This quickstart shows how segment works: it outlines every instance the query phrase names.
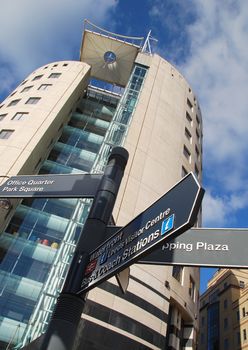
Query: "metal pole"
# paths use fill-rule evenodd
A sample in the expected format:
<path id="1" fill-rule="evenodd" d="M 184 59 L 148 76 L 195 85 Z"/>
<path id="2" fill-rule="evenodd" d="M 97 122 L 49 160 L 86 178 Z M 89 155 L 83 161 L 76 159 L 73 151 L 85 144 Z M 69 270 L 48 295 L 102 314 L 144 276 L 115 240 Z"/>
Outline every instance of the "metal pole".
<path id="1" fill-rule="evenodd" d="M 91 208 L 90 212 L 83 229 L 76 247 L 75 253 L 62 291 L 59 297 L 53 314 L 40 349 L 43 350 L 71 350 L 76 336 L 77 329 L 81 316 L 85 302 L 85 296 L 80 296 L 76 294 L 80 289 L 82 279 L 84 275 L 84 270 L 88 263 L 89 253 L 93 250 L 105 240 L 105 233 L 106 227 L 109 222 L 123 175 L 128 158 L 128 153 L 123 147 L 115 147 L 110 156 Z"/>

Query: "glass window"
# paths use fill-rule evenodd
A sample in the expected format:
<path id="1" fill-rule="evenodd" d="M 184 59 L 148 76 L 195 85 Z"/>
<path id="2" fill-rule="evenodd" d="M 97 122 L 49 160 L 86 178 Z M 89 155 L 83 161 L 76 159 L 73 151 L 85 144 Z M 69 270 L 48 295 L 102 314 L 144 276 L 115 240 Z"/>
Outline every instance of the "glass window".
<path id="1" fill-rule="evenodd" d="M 246 315 L 245 307 L 243 307 L 242 310 L 242 316 L 245 317 Z"/>
<path id="2" fill-rule="evenodd" d="M 24 88 L 21 92 L 26 92 L 30 90 L 33 86 L 28 86 Z"/>
<path id="3" fill-rule="evenodd" d="M 13 120 L 24 120 L 28 114 L 27 112 L 19 112 L 17 113 L 16 113 L 12 119 Z"/>
<path id="4" fill-rule="evenodd" d="M 198 115 L 196 115 L 196 120 L 199 127 L 200 125 L 200 121 Z"/>
<path id="5" fill-rule="evenodd" d="M 182 174 L 181 172 L 182 177 L 185 177 L 188 173 L 188 171 L 184 168 L 186 167 L 182 166 Z"/>
<path id="6" fill-rule="evenodd" d="M 7 115 L 8 114 L 0 114 L 0 121 L 2 121 Z"/>
<path id="7" fill-rule="evenodd" d="M 15 130 L 12 130 L 4 129 L 0 131 L 0 139 L 8 139 L 14 131 Z"/>
<path id="8" fill-rule="evenodd" d="M 243 340 L 246 341 L 247 340 L 247 336 L 246 329 L 243 329 Z"/>
<path id="9" fill-rule="evenodd" d="M 63 66 L 68 66 L 68 64 L 66 63 L 64 63 Z"/>
<path id="10" fill-rule="evenodd" d="M 228 300 L 226 298 L 224 301 L 224 309 L 226 309 L 228 305 Z"/>
<path id="11" fill-rule="evenodd" d="M 227 338 L 225 339 L 224 340 L 224 350 L 228 350 L 229 348 L 229 342 Z"/>
<path id="12" fill-rule="evenodd" d="M 237 332 L 236 334 L 237 344 L 240 345 L 241 341 L 240 336 L 240 332 Z"/>
<path id="13" fill-rule="evenodd" d="M 41 79 L 43 75 L 38 75 L 36 76 L 32 79 L 33 81 Z"/>
<path id="14" fill-rule="evenodd" d="M 228 329 L 228 318 L 224 318 L 224 328 L 225 330 Z"/>
<path id="15" fill-rule="evenodd" d="M 40 90 L 45 90 L 49 89 L 52 85 L 53 84 L 43 84 L 37 89 Z"/>
<path id="16" fill-rule="evenodd" d="M 197 146 L 195 146 L 196 157 L 198 161 L 200 156 L 199 150 Z"/>
<path id="17" fill-rule="evenodd" d="M 191 134 L 187 128 L 185 128 L 185 135 L 187 139 L 191 142 L 192 138 Z"/>
<path id="18" fill-rule="evenodd" d="M 198 129 L 196 129 L 196 136 L 199 143 L 200 137 L 200 135 Z"/>
<path id="19" fill-rule="evenodd" d="M 189 288 L 189 293 L 190 297 L 194 300 L 195 294 L 195 283 L 192 277 L 190 275 Z"/>
<path id="20" fill-rule="evenodd" d="M 192 124 L 192 118 L 188 112 L 186 110 L 186 118 L 190 124 L 191 126 Z"/>
<path id="21" fill-rule="evenodd" d="M 174 265 L 173 268 L 172 272 L 172 276 L 179 282 L 181 283 L 182 281 L 182 275 L 183 269 L 182 267 L 178 265 Z"/>
<path id="22" fill-rule="evenodd" d="M 237 321 L 241 320 L 240 319 L 240 311 L 238 310 L 237 309 L 236 316 Z"/>
<path id="23" fill-rule="evenodd" d="M 27 100 L 26 104 L 37 104 L 38 102 L 41 98 L 39 97 L 31 97 Z"/>
<path id="24" fill-rule="evenodd" d="M 192 110 L 193 109 L 193 105 L 189 99 L 187 99 L 187 103 L 188 107 Z"/>
<path id="25" fill-rule="evenodd" d="M 20 100 L 21 99 L 17 99 L 12 101 L 7 105 L 9 106 L 13 106 L 17 104 Z"/>
<path id="26" fill-rule="evenodd" d="M 186 146 L 184 144 L 183 152 L 184 156 L 190 161 L 191 154 L 190 153 L 190 152 Z"/>
<path id="27" fill-rule="evenodd" d="M 61 74 L 62 73 L 51 73 L 49 77 L 50 78 L 59 78 Z"/>
<path id="28" fill-rule="evenodd" d="M 245 282 L 243 281 L 239 281 L 239 284 L 240 288 L 244 288 L 245 286 Z"/>

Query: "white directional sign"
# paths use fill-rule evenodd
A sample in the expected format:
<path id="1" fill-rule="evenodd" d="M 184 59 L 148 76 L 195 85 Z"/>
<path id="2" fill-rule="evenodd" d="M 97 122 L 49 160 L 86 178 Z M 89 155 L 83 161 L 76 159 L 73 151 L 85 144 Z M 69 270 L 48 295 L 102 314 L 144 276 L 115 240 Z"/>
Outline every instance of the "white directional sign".
<path id="1" fill-rule="evenodd" d="M 174 265 L 218 267 L 248 268 L 247 250 L 248 242 L 248 229 L 244 229 L 210 228 L 192 228 L 175 239 L 172 239 L 166 242 L 160 247 L 149 254 L 141 258 L 138 263 L 165 265 Z"/>
<path id="2" fill-rule="evenodd" d="M 148 208 L 110 238 L 90 253 L 89 260 L 82 282 L 80 290 L 78 294 L 84 293 L 115 274 L 129 266 L 146 254 L 150 252 L 157 246 L 170 237 L 175 237 L 182 233 L 194 225 L 200 207 L 204 192 L 198 183 L 194 175 L 190 173 L 157 201 Z"/>
<path id="3" fill-rule="evenodd" d="M 0 186 L 0 198 L 22 198 L 26 197 L 47 198 L 53 197 L 62 198 L 66 198 L 94 197 L 102 176 L 98 174 L 59 174 L 53 175 L 22 175 L 10 177 L 5 183 Z"/>

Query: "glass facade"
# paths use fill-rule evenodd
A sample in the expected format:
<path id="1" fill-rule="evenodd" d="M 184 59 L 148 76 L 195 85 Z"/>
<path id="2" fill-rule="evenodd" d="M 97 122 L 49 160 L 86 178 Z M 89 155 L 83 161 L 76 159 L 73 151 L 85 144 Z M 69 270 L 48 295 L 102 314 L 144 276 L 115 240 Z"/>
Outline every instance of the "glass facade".
<path id="1" fill-rule="evenodd" d="M 216 303 L 211 304 L 208 309 L 208 350 L 218 350 L 219 348 L 219 335 L 220 337 L 219 330 L 219 302 L 214 302 Z"/>
<path id="2" fill-rule="evenodd" d="M 0 349 L 5 349 L 9 343 L 17 349 L 39 336 L 45 329 L 53 309 L 54 304 L 63 284 L 67 269 L 78 238 L 90 207 L 91 201 L 84 199 L 38 199 L 28 198 L 23 200 L 16 210 L 7 228 L 0 238 Z M 68 124 L 63 127 L 61 135 L 53 147 L 48 157 L 42 165 L 39 174 L 49 174 L 99 172 L 103 170 L 112 147 L 123 143 L 138 97 L 147 68 L 135 66 L 129 82 L 122 97 L 102 90 L 89 87 L 85 95 L 77 103 L 70 117 Z"/>

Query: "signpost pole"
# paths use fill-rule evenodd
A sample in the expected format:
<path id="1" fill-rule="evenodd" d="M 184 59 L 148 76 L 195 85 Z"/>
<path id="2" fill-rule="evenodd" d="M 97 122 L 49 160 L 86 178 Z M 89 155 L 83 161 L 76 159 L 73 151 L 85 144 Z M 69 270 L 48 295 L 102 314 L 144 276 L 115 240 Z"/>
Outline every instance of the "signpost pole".
<path id="1" fill-rule="evenodd" d="M 71 350 L 75 340 L 77 328 L 79 323 L 85 302 L 85 295 L 81 296 L 75 294 L 80 288 L 85 269 L 89 261 L 89 253 L 104 241 L 106 227 L 109 222 L 117 195 L 118 191 L 128 158 L 128 153 L 123 147 L 115 147 L 110 156 L 91 208 L 89 215 L 86 221 L 77 245 L 73 259 L 62 291 L 59 297 L 53 314 L 41 346 L 41 350 Z"/>

